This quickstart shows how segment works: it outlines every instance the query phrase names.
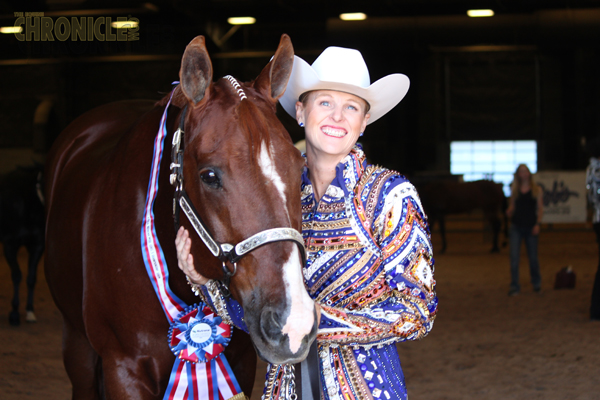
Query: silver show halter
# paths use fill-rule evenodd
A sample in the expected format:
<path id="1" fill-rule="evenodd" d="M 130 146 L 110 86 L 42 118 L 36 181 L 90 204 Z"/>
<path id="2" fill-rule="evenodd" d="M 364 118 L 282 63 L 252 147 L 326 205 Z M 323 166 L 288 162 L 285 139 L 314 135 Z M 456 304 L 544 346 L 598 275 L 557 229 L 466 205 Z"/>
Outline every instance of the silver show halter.
<path id="1" fill-rule="evenodd" d="M 173 135 L 170 171 L 170 183 L 176 187 L 173 202 L 173 213 L 176 230 L 179 225 L 179 210 L 183 211 L 199 236 L 213 255 L 221 260 L 224 274 L 223 285 L 224 295 L 230 294 L 228 288 L 230 279 L 237 272 L 237 262 L 244 256 L 257 248 L 270 243 L 282 241 L 291 241 L 297 243 L 302 259 L 302 266 L 306 261 L 306 252 L 302 235 L 296 229 L 289 227 L 272 228 L 257 233 L 235 245 L 228 243 L 220 243 L 215 240 L 201 219 L 184 189 L 183 166 L 184 138 L 184 123 L 187 110 L 187 106 L 182 110 L 179 127 Z M 225 76 L 230 81 L 241 101 L 248 99 L 237 81 L 233 77 Z M 233 266 L 233 270 L 229 269 L 226 264 L 228 260 Z"/>

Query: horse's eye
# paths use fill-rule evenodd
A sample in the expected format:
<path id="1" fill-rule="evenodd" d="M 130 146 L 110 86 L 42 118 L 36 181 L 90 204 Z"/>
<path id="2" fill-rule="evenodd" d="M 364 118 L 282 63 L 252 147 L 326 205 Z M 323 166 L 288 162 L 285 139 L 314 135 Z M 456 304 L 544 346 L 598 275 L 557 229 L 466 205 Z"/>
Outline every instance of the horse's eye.
<path id="1" fill-rule="evenodd" d="M 221 182 L 214 170 L 210 169 L 205 169 L 200 172 L 200 177 L 203 182 L 210 186 L 217 188 L 221 186 Z"/>

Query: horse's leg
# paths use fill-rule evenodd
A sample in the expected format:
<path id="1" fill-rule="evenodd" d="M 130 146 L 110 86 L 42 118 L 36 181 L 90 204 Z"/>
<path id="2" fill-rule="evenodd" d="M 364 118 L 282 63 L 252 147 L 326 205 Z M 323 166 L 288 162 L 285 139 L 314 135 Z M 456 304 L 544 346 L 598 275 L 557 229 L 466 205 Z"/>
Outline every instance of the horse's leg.
<path id="1" fill-rule="evenodd" d="M 159 400 L 163 398 L 164 392 L 167 387 L 173 363 L 165 363 L 150 354 L 125 354 L 117 350 L 119 348 L 112 345 L 112 350 L 101 358 L 102 362 L 103 384 L 106 400 Z"/>
<path id="2" fill-rule="evenodd" d="M 502 192 L 502 196 L 501 209 L 500 215 L 502 215 L 502 219 L 504 227 L 503 232 L 504 230 L 504 240 L 502 244 L 502 247 L 506 247 L 508 243 L 509 237 L 509 233 L 508 224 L 509 226 L 508 216 L 506 212 L 508 205 L 508 198 Z"/>
<path id="3" fill-rule="evenodd" d="M 498 244 L 499 242 L 499 235 L 501 228 L 501 223 L 500 219 L 496 216 L 493 216 L 490 220 L 493 236 L 493 246 L 491 250 L 492 253 L 496 253 L 500 251 Z"/>
<path id="4" fill-rule="evenodd" d="M 9 321 L 10 325 L 17 326 L 20 324 L 19 306 L 19 288 L 22 278 L 22 274 L 19 266 L 17 257 L 19 246 L 18 244 L 8 240 L 6 240 L 4 244 L 4 254 L 11 271 L 11 278 L 13 285 L 13 290 L 12 309 L 9 314 Z"/>
<path id="5" fill-rule="evenodd" d="M 99 377 L 101 374 L 101 364 L 98 356 L 91 346 L 85 334 L 74 328 L 67 321 L 63 321 L 63 360 L 66 371 L 72 384 L 72 400 L 99 400 L 104 398 L 101 395 L 102 388 L 101 387 L 102 383 Z"/>
<path id="6" fill-rule="evenodd" d="M 143 351 L 144 345 L 130 343 L 124 346 L 119 346 L 123 341 L 116 338 L 104 336 L 105 340 L 102 345 L 108 351 L 105 353 L 101 352 L 103 383 L 106 400 L 116 399 L 121 400 L 161 400 L 168 383 L 173 363 L 172 353 L 165 344 L 157 353 L 148 348 Z M 237 330 L 233 334 L 236 340 L 231 342 L 225 351 L 226 358 L 231 362 L 230 366 L 243 392 L 249 397 L 252 393 L 255 377 L 257 357 L 249 335 Z M 163 344 L 165 335 L 151 335 L 146 338 L 151 342 Z M 267 371 L 259 371 L 263 376 Z"/>
<path id="7" fill-rule="evenodd" d="M 504 214 L 503 212 L 503 218 L 504 230 L 503 228 L 504 234 L 504 240 L 502 244 L 502 247 L 506 247 L 508 243 L 509 237 L 509 230 L 508 228 L 509 224 L 508 217 L 505 212 Z"/>
<path id="8" fill-rule="evenodd" d="M 38 266 L 44 250 L 43 239 L 39 239 L 36 244 L 31 244 L 27 246 L 29 255 L 28 266 L 28 274 L 26 282 L 28 291 L 26 309 L 26 322 L 36 322 L 37 320 L 35 315 L 33 306 L 34 294 L 34 290 L 36 283 Z"/>

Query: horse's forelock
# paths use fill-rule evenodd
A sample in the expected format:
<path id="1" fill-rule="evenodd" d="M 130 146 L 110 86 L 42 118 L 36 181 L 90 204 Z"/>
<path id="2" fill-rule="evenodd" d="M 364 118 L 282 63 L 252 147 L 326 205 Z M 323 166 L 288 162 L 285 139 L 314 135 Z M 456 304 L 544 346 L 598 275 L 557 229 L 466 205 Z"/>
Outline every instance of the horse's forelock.
<path id="1" fill-rule="evenodd" d="M 280 124 L 274 112 L 272 114 L 267 110 L 272 104 L 257 104 L 257 102 L 265 101 L 260 95 L 256 96 L 253 88 L 241 84 L 239 88 L 243 89 L 245 98 L 242 98 L 230 80 L 225 78 L 215 81 L 211 89 L 211 95 L 212 101 L 204 108 L 195 109 L 193 115 L 188 114 L 188 118 L 200 120 L 210 114 L 210 119 L 216 121 L 214 129 L 207 131 L 211 138 L 210 147 L 204 150 L 211 152 L 221 147 L 224 141 L 237 144 L 240 148 L 229 154 L 230 157 L 244 157 L 248 150 L 252 153 L 252 157 L 256 160 L 260 155 L 262 143 L 271 151 L 272 147 L 272 135 L 274 124 Z M 174 90 L 171 104 L 183 108 L 187 103 L 186 97 L 178 85 Z M 170 96 L 170 93 L 158 102 L 157 106 L 166 106 Z M 237 129 L 233 128 L 236 124 L 233 120 L 237 121 Z M 193 132 L 187 127 L 186 132 Z"/>
<path id="2" fill-rule="evenodd" d="M 250 101 L 243 100 L 237 108 L 240 122 L 242 128 L 248 136 L 249 142 L 257 144 L 265 144 L 267 148 L 271 148 L 271 137 L 269 133 L 271 130 L 270 125 L 262 110 L 257 105 Z M 255 156 L 258 156 L 261 150 L 259 146 L 253 146 L 252 150 Z"/>
<path id="3" fill-rule="evenodd" d="M 263 108 L 255 102 L 264 101 L 262 97 L 256 93 L 255 89 L 243 83 L 228 75 L 214 83 L 215 89 L 218 88 L 221 93 L 229 98 L 229 101 L 233 101 L 234 107 L 233 111 L 236 115 L 242 132 L 247 135 L 248 142 L 252 144 L 265 143 L 270 147 L 271 142 L 269 133 L 271 124 L 268 119 Z M 253 155 L 256 156 L 260 153 L 260 146 L 252 146 Z M 273 118 L 277 119 L 274 113 Z"/>

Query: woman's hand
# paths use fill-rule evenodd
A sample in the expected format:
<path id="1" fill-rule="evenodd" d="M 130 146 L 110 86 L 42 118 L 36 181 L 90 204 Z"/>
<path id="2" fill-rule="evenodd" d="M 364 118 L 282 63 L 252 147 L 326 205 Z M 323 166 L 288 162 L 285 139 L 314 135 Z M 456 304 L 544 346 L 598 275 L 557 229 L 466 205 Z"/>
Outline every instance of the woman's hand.
<path id="1" fill-rule="evenodd" d="M 208 281 L 208 279 L 199 274 L 194 267 L 193 257 L 190 252 L 191 246 L 191 240 L 188 231 L 182 227 L 180 227 L 177 233 L 175 242 L 177 251 L 178 266 L 186 275 L 193 284 L 205 285 Z"/>

